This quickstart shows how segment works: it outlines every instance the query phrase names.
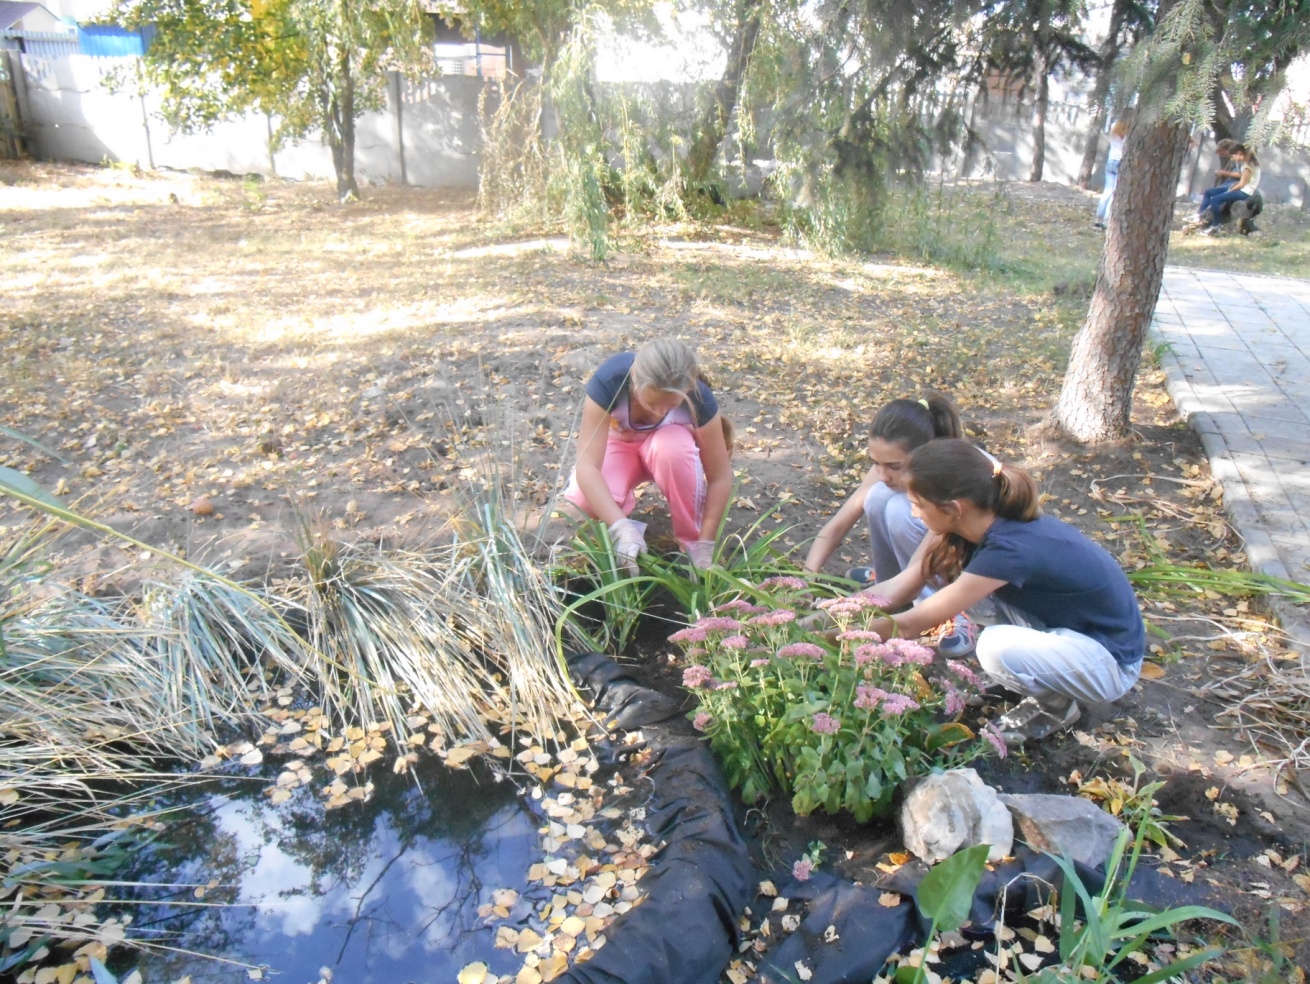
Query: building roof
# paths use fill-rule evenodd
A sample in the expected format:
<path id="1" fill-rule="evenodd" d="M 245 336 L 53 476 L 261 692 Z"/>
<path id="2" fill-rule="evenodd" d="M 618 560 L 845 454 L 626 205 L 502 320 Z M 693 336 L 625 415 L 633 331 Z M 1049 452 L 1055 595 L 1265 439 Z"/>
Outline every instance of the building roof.
<path id="1" fill-rule="evenodd" d="M 10 28 L 21 20 L 28 14 L 36 10 L 43 10 L 53 21 L 59 21 L 57 17 L 40 3 L 32 2 L 19 2 L 19 0 L 0 0 L 0 30 L 5 30 Z"/>

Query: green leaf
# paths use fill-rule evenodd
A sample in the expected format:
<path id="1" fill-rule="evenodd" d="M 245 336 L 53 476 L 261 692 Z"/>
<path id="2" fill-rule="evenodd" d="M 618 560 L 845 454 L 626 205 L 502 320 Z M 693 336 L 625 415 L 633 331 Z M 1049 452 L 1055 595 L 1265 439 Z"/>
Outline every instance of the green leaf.
<path id="1" fill-rule="evenodd" d="M 54 495 L 28 476 L 9 467 L 0 466 L 0 490 L 11 490 L 56 507 L 62 508 L 60 501 Z"/>
<path id="2" fill-rule="evenodd" d="M 938 932 L 947 932 L 959 929 L 968 918 L 974 895 L 985 870 L 986 859 L 990 849 L 989 845 L 981 844 L 960 851 L 936 865 L 921 882 L 917 896 L 918 907 L 923 916 L 932 921 Z"/>
<path id="3" fill-rule="evenodd" d="M 1193 968 L 1204 964 L 1226 952 L 1223 948 L 1213 948 L 1190 955 L 1145 975 L 1134 979 L 1134 984 L 1155 984 L 1177 978 Z"/>
<path id="4" fill-rule="evenodd" d="M 926 750 L 930 752 L 975 738 L 974 732 L 966 726 L 958 722 L 951 722 L 943 725 L 930 735 L 925 745 Z"/>
<path id="5" fill-rule="evenodd" d="M 0 434 L 22 441 L 41 451 L 47 455 L 65 464 L 70 463 L 69 459 L 38 441 L 4 425 L 0 425 Z"/>

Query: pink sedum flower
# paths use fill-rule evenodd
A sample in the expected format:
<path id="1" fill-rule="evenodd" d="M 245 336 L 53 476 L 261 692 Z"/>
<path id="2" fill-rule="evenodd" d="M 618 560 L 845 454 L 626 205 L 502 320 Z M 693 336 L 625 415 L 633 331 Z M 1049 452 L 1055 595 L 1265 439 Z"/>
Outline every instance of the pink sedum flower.
<path id="1" fill-rule="evenodd" d="M 966 706 L 966 699 L 963 693 L 947 682 L 945 690 L 945 704 L 944 708 L 945 712 L 948 716 L 954 716 L 962 713 Z"/>
<path id="2" fill-rule="evenodd" d="M 1004 759 L 1008 754 L 1008 749 L 1006 741 L 997 727 L 991 722 L 989 722 L 981 728 L 981 734 L 992 746 L 996 751 L 999 758 Z"/>
<path id="3" fill-rule="evenodd" d="M 871 711 L 875 710 L 880 702 L 890 696 L 887 691 L 867 684 L 858 684 L 857 689 L 857 694 L 853 703 L 855 707 L 862 710 Z"/>
<path id="4" fill-rule="evenodd" d="M 752 659 L 749 665 L 753 668 L 757 668 L 767 666 L 770 664 L 771 660 L 763 658 Z"/>
<path id="5" fill-rule="evenodd" d="M 776 654 L 781 658 L 792 658 L 799 657 L 815 659 L 822 659 L 825 654 L 824 649 L 816 644 L 804 642 L 794 642 L 781 647 Z"/>
<path id="6" fill-rule="evenodd" d="M 742 627 L 742 623 L 736 619 L 730 617 L 706 616 L 698 619 L 695 627 L 707 632 L 738 632 Z"/>
<path id="7" fill-rule="evenodd" d="M 983 685 L 981 680 L 977 674 L 966 664 L 960 661 L 952 660 L 946 662 L 947 669 L 961 680 L 976 687 L 981 688 Z"/>
<path id="8" fill-rule="evenodd" d="M 715 606 L 714 610 L 717 612 L 733 611 L 748 615 L 753 614 L 757 614 L 768 610 L 767 607 L 753 604 L 743 599 L 738 598 Z"/>
<path id="9" fill-rule="evenodd" d="M 691 626 L 674 633 L 668 637 L 669 641 L 677 643 L 682 643 L 701 642 L 706 640 L 707 634 L 704 629 L 697 626 Z"/>
<path id="10" fill-rule="evenodd" d="M 790 623 L 796 619 L 796 612 L 786 609 L 776 609 L 753 617 L 748 620 L 749 624 L 774 627 Z"/>
<path id="11" fill-rule="evenodd" d="M 712 723 L 713 719 L 711 715 L 705 712 L 701 712 L 695 715 L 692 723 L 695 730 L 702 732 L 706 731 Z"/>
<path id="12" fill-rule="evenodd" d="M 750 644 L 750 640 L 744 635 L 737 634 L 724 638 L 721 642 L 721 646 L 726 649 L 739 650 L 747 648 Z"/>
<path id="13" fill-rule="evenodd" d="M 811 723 L 811 729 L 818 734 L 833 734 L 839 731 L 841 725 L 840 720 L 824 712 L 816 713 Z"/>
<path id="14" fill-rule="evenodd" d="M 836 637 L 838 641 L 854 641 L 880 643 L 882 639 L 878 633 L 871 630 L 863 629 L 850 629 L 839 633 Z"/>
<path id="15" fill-rule="evenodd" d="M 692 689 L 710 686 L 714 680 L 713 675 L 709 668 L 701 665 L 692 665 L 684 669 L 683 676 L 683 686 Z"/>
<path id="16" fill-rule="evenodd" d="M 882 701 L 881 709 L 884 716 L 899 716 L 909 711 L 919 709 L 921 705 L 906 695 L 891 693 Z"/>
<path id="17" fill-rule="evenodd" d="M 738 681 L 714 681 L 711 688 L 716 691 L 737 689 L 739 685 Z"/>
<path id="18" fill-rule="evenodd" d="M 758 587 L 763 590 L 794 590 L 798 591 L 805 590 L 808 586 L 807 582 L 800 578 L 793 576 L 773 576 L 759 583 Z"/>
<path id="19" fill-rule="evenodd" d="M 895 638 L 884 643 L 889 649 L 897 654 L 899 658 L 899 663 L 894 665 L 906 664 L 923 665 L 930 665 L 934 659 L 933 651 L 928 647 L 909 639 Z"/>
<path id="20" fill-rule="evenodd" d="M 794 862 L 792 870 L 792 874 L 794 879 L 801 882 L 809 880 L 813 872 L 814 866 L 812 861 L 807 857 Z"/>

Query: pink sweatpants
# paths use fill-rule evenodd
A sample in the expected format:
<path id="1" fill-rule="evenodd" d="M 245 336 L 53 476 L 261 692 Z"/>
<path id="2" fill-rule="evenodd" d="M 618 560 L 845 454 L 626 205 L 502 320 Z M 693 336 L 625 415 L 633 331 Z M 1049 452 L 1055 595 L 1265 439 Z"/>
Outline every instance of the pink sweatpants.
<path id="1" fill-rule="evenodd" d="M 644 481 L 653 481 L 669 503 L 674 535 L 683 545 L 700 539 L 700 526 L 706 495 L 706 482 L 698 448 L 690 427 L 678 424 L 669 424 L 640 435 L 635 441 L 623 440 L 610 432 L 601 471 L 612 496 L 625 515 L 630 515 L 636 504 L 634 489 Z M 573 474 L 564 497 L 589 516 L 595 517 Z"/>

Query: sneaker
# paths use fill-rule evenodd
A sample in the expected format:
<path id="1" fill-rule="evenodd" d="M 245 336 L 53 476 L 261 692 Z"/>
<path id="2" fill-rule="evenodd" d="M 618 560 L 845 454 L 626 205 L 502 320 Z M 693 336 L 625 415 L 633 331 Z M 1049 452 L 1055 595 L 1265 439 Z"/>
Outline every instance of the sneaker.
<path id="1" fill-rule="evenodd" d="M 939 655 L 948 659 L 960 659 L 972 654 L 976 646 L 977 628 L 965 614 L 961 613 L 950 622 L 943 625 L 937 638 L 936 646 Z"/>
<path id="2" fill-rule="evenodd" d="M 1200 235 L 1210 237 L 1215 237 L 1218 233 L 1218 228 L 1211 226 L 1200 230 Z"/>
<path id="3" fill-rule="evenodd" d="M 862 567 L 855 567 L 848 570 L 845 575 L 847 579 L 858 582 L 862 585 L 869 585 L 876 581 L 876 574 L 873 567 L 864 566 Z"/>
<path id="4" fill-rule="evenodd" d="M 1075 700 L 1052 695 L 1046 705 L 1034 697 L 1027 697 L 996 720 L 996 725 L 1007 745 L 1017 745 L 1029 740 L 1039 740 L 1070 727 L 1079 720 L 1081 713 L 1079 706 Z"/>
<path id="5" fill-rule="evenodd" d="M 1099 221 L 1093 222 L 1093 227 L 1098 230 L 1105 231 L 1106 227 L 1105 223 Z"/>

